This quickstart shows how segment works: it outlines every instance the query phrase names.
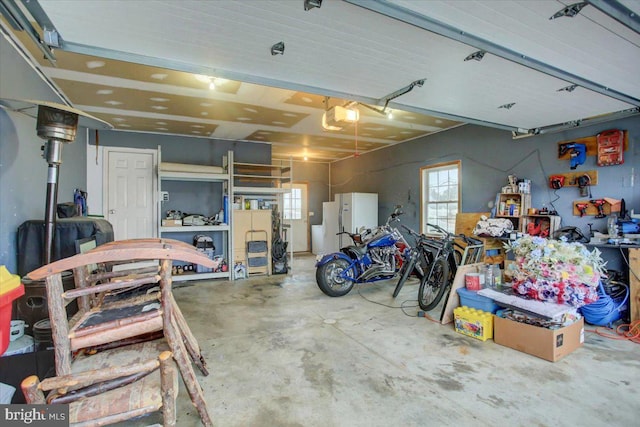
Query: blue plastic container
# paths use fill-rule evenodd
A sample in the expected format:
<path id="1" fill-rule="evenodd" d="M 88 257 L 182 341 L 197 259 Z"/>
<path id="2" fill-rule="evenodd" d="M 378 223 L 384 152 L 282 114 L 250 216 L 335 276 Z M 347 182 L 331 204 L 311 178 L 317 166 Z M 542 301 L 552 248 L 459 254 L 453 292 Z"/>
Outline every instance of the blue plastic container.
<path id="1" fill-rule="evenodd" d="M 500 307 L 491 299 L 477 294 L 477 291 L 471 291 L 464 288 L 458 288 L 457 292 L 460 298 L 460 305 L 481 310 L 492 313 L 495 313 Z"/>

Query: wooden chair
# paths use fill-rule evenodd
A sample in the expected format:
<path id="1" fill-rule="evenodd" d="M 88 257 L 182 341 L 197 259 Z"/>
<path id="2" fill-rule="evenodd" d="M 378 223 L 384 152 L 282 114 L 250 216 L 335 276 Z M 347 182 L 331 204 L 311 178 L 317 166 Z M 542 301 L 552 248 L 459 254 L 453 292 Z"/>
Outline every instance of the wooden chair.
<path id="1" fill-rule="evenodd" d="M 71 374 L 48 378 L 42 381 L 36 376 L 31 376 L 22 381 L 21 387 L 27 402 L 31 404 L 69 404 L 69 424 L 75 426 L 96 426 L 115 423 L 161 411 L 164 426 L 176 426 L 176 400 L 178 392 L 178 376 L 176 367 L 166 344 L 162 339 L 123 347 L 99 353 L 90 357 L 81 357 L 74 361 Z M 165 348 L 156 358 L 144 359 L 149 355 L 161 350 Z"/>
<path id="2" fill-rule="evenodd" d="M 134 239 L 107 243 L 86 252 L 44 266 L 28 274 L 29 278 L 35 280 L 45 279 L 54 345 L 56 372 L 58 376 L 72 375 L 73 354 L 86 353 L 146 339 L 153 333 L 162 333 L 172 353 L 192 401 L 205 425 L 212 425 L 203 394 L 190 362 L 195 363 L 206 376 L 208 372 L 198 345 L 173 297 L 171 289 L 172 279 L 171 275 L 172 261 L 176 260 L 216 268 L 218 263 L 213 261 L 190 245 L 172 239 Z M 76 288 L 65 292 L 62 287 L 61 272 L 73 269 Z M 122 264 L 156 259 L 157 265 L 116 271 L 115 266 L 121 268 Z M 67 322 L 64 305 L 77 298 L 80 311 Z M 103 266 L 96 272 L 89 272 L 90 265 Z"/>

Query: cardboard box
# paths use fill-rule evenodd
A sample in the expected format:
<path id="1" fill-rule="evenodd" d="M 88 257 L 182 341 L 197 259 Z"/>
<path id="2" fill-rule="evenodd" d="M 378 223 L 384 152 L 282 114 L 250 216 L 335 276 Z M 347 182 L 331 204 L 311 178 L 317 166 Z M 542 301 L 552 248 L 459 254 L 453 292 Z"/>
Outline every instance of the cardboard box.
<path id="1" fill-rule="evenodd" d="M 182 219 L 163 219 L 162 222 L 162 226 L 165 227 L 182 226 L 183 224 Z"/>
<path id="2" fill-rule="evenodd" d="M 584 318 L 566 327 L 554 330 L 521 323 L 500 317 L 494 315 L 494 327 L 493 338 L 496 343 L 505 346 L 554 362 L 559 360 L 583 345 L 584 341 Z"/>

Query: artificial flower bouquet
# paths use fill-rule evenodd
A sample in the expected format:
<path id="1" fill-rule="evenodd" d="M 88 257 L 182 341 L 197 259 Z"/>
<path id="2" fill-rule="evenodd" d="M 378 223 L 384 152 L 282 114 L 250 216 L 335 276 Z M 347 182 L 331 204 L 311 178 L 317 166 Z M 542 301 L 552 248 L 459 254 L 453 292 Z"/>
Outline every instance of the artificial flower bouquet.
<path id="1" fill-rule="evenodd" d="M 536 300 L 570 305 L 576 307 L 592 303 L 598 299 L 597 289 L 600 279 L 605 274 L 604 263 L 597 248 L 590 252 L 583 244 L 576 242 L 569 242 L 565 239 L 557 240 L 552 240 L 536 236 L 525 235 L 511 243 L 505 245 L 505 250 L 513 252 L 516 261 L 508 266 L 508 272 L 512 277 L 512 287 L 517 294 L 524 295 Z"/>

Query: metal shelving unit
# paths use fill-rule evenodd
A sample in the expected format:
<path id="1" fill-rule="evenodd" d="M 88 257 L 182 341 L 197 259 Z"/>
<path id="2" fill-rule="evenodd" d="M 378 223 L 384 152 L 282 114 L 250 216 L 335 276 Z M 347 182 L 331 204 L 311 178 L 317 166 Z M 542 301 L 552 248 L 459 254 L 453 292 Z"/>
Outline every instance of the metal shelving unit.
<path id="1" fill-rule="evenodd" d="M 243 206 L 246 199 L 260 199 L 276 205 L 278 209 L 281 237 L 289 242 L 293 239 L 291 226 L 284 220 L 283 199 L 284 194 L 291 192 L 292 174 L 292 160 L 278 164 L 262 164 L 234 162 L 232 157 L 225 162 L 233 171 L 231 180 L 234 198 L 240 198 Z M 289 267 L 293 259 L 292 245 L 289 243 Z"/>
<path id="2" fill-rule="evenodd" d="M 221 191 L 222 205 L 224 210 L 224 195 L 228 194 L 228 200 L 232 200 L 232 168 L 223 166 L 223 173 L 178 171 L 162 169 L 160 146 L 158 152 L 159 165 L 158 170 L 158 181 L 161 190 L 163 181 L 178 181 L 187 183 L 192 182 L 212 182 L 221 184 Z M 174 233 L 221 233 L 223 237 L 223 254 L 228 266 L 231 265 L 232 248 L 231 225 L 232 221 L 230 202 L 226 208 L 228 212 L 227 216 L 228 220 L 228 224 L 195 226 L 162 226 L 162 201 L 158 202 L 158 235 L 161 237 Z M 198 280 L 219 278 L 226 279 L 232 279 L 232 270 L 230 266 L 226 272 L 214 272 L 192 273 L 182 274 L 173 276 L 174 281 Z"/>

